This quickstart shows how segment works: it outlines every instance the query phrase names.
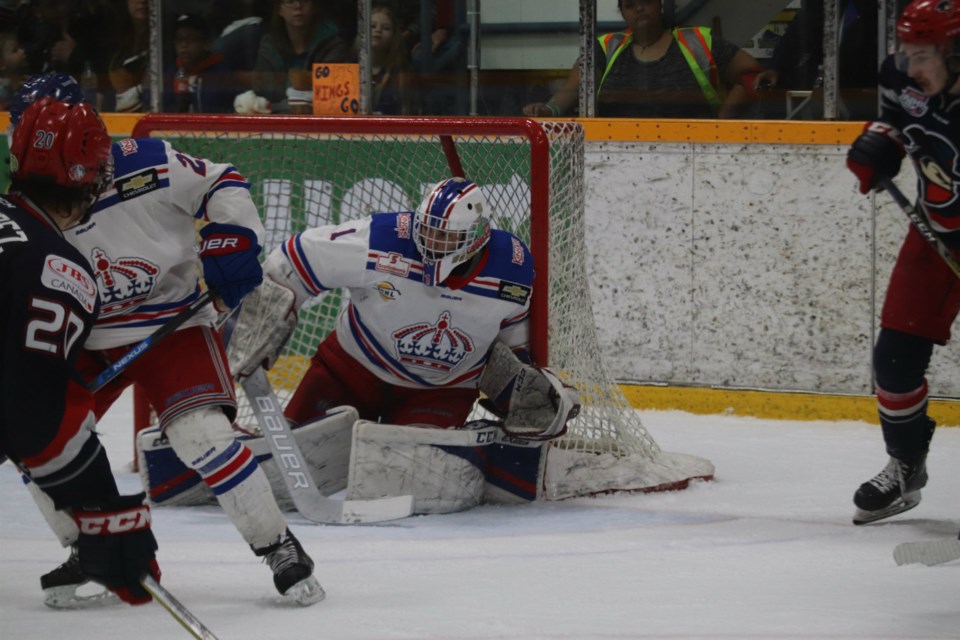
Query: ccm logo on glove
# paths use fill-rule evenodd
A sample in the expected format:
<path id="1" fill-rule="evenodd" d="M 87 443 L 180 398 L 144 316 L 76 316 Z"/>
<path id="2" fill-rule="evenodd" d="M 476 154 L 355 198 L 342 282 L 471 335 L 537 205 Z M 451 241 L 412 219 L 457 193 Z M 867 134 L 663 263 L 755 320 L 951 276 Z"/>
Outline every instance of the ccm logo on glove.
<path id="1" fill-rule="evenodd" d="M 119 535 L 150 528 L 151 522 L 151 514 L 148 506 L 144 505 L 137 508 L 119 512 L 108 513 L 90 512 L 76 512 L 75 516 L 82 534 L 103 536 L 104 535 Z"/>

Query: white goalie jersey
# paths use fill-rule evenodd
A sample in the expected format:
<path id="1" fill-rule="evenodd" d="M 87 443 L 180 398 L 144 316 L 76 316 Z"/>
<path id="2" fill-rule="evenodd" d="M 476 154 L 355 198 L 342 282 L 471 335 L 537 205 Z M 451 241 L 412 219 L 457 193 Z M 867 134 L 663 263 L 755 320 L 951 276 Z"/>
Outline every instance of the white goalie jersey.
<path id="1" fill-rule="evenodd" d="M 85 347 L 92 349 L 104 349 L 141 341 L 182 310 L 199 295 L 202 267 L 197 251 L 197 227 L 209 221 L 241 225 L 254 231 L 262 245 L 264 229 L 249 193 L 249 184 L 233 166 L 195 158 L 176 150 L 167 142 L 157 139 L 126 139 L 113 144 L 112 152 L 115 165 L 114 182 L 97 201 L 90 222 L 65 233 L 66 237 L 90 261 L 102 301 L 101 311 Z M 186 326 L 212 324 L 217 314 L 209 306 L 187 322 Z"/>
<path id="2" fill-rule="evenodd" d="M 272 253 L 265 267 L 267 274 L 295 289 L 298 302 L 338 287 L 349 290 L 349 301 L 337 317 L 336 336 L 344 350 L 382 380 L 394 385 L 416 388 L 455 387 L 476 387 L 493 341 L 499 338 L 515 352 L 529 349 L 529 312 L 534 273 L 532 254 L 522 241 L 506 231 L 494 229 L 480 264 L 466 277 L 451 275 L 441 285 L 430 287 L 423 284 L 423 266 L 412 237 L 413 213 L 377 213 L 365 219 L 311 229 L 290 238 Z"/>

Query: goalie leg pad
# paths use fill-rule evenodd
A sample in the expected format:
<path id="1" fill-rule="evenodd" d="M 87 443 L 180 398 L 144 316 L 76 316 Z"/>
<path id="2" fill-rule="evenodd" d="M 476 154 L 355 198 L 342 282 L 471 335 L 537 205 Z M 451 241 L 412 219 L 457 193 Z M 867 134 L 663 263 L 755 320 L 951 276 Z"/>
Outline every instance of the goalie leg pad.
<path id="1" fill-rule="evenodd" d="M 484 476 L 477 447 L 486 445 L 493 441 L 492 433 L 462 430 L 449 430 L 375 423 L 361 420 L 354 424 L 347 494 L 349 500 L 359 500 L 408 495 L 414 495 L 414 514 L 450 513 L 471 508 L 480 503 L 484 490 Z"/>
<path id="2" fill-rule="evenodd" d="M 140 432 L 137 446 L 140 473 L 144 488 L 154 504 L 166 506 L 190 506 L 216 504 L 216 499 L 213 493 L 202 480 L 199 474 L 181 462 L 167 440 L 155 427 Z M 292 432 L 320 491 L 325 495 L 330 495 L 346 488 L 352 425 L 358 418 L 355 408 L 343 406 L 335 408 L 316 420 L 292 427 Z M 294 509 L 277 465 L 264 436 L 244 434 L 236 436 L 252 453 L 267 477 L 278 504 L 282 510 L 289 511 Z"/>
<path id="3" fill-rule="evenodd" d="M 206 407 L 178 416 L 167 425 L 165 432 L 173 449 L 185 464 L 198 472 L 230 519 L 249 545 L 255 548 L 262 548 L 276 541 L 286 531 L 286 523 L 273 495 L 269 482 L 250 450 L 235 438 L 229 421 L 220 409 L 215 407 Z"/>
<path id="4" fill-rule="evenodd" d="M 487 447 L 484 451 L 486 455 L 485 472 L 486 483 L 484 501 L 489 503 L 512 504 L 529 502 L 537 499 L 544 466 L 546 444 L 535 446 L 517 446 L 501 442 Z"/>

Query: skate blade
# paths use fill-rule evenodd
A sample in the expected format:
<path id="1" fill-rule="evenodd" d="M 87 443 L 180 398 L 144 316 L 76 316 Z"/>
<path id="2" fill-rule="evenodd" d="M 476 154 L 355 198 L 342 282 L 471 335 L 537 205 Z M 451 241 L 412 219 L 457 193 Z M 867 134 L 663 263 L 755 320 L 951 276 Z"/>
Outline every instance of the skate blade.
<path id="1" fill-rule="evenodd" d="M 44 590 L 44 604 L 50 608 L 64 610 L 87 609 L 114 605 L 121 602 L 120 598 L 114 593 L 100 586 L 102 590 L 88 594 L 80 591 L 87 583 L 80 585 L 67 585 L 49 588 Z"/>
<path id="2" fill-rule="evenodd" d="M 886 508 L 874 511 L 868 511 L 857 508 L 852 520 L 853 524 L 858 525 L 866 524 L 874 522 L 905 512 L 915 507 L 920 503 L 921 497 L 920 491 L 916 491 L 905 495 L 893 502 Z"/>
<path id="3" fill-rule="evenodd" d="M 312 575 L 292 585 L 283 595 L 285 600 L 304 606 L 309 606 L 321 601 L 325 598 L 325 592 L 315 577 Z"/>

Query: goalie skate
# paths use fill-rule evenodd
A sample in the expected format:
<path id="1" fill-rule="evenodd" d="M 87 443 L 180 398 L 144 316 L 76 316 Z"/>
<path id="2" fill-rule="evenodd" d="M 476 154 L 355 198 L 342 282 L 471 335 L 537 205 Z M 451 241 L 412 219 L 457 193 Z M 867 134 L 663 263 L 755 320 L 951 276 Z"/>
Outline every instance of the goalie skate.
<path id="1" fill-rule="evenodd" d="M 926 485 L 928 478 L 924 461 L 913 466 L 891 457 L 884 469 L 870 480 L 862 484 L 855 494 L 854 501 L 856 508 L 853 520 L 854 525 L 871 523 L 909 510 L 917 506 L 921 499 L 921 489 Z"/>
<path id="2" fill-rule="evenodd" d="M 119 597 L 114 593 L 99 585 L 93 583 L 80 572 L 79 559 L 76 548 L 72 546 L 70 557 L 62 564 L 53 570 L 40 577 L 41 585 L 44 595 L 44 605 L 56 609 L 85 609 L 121 603 Z"/>

